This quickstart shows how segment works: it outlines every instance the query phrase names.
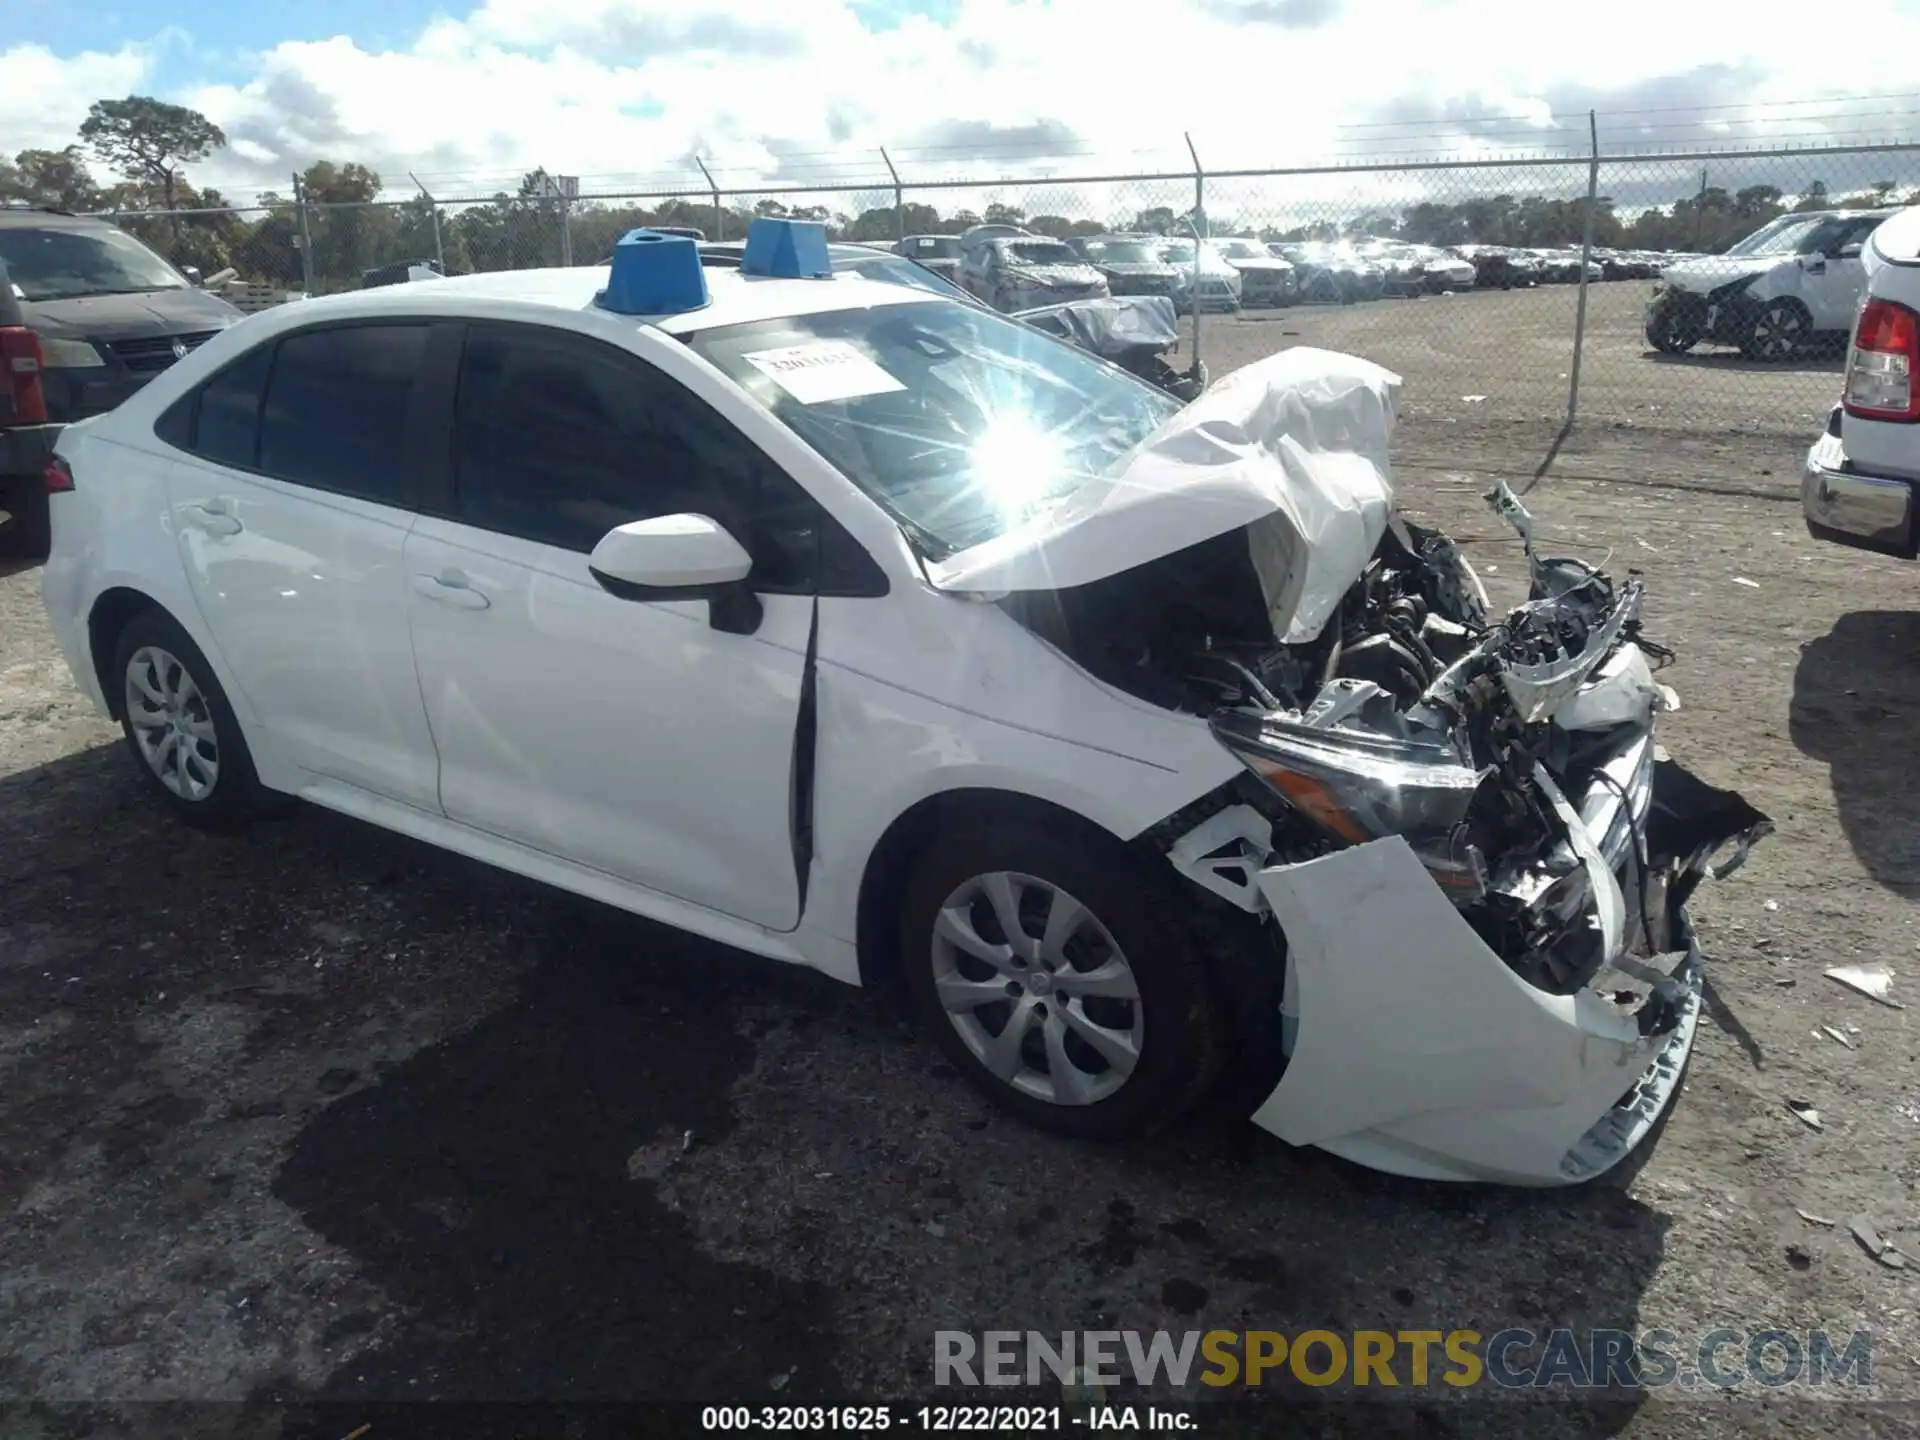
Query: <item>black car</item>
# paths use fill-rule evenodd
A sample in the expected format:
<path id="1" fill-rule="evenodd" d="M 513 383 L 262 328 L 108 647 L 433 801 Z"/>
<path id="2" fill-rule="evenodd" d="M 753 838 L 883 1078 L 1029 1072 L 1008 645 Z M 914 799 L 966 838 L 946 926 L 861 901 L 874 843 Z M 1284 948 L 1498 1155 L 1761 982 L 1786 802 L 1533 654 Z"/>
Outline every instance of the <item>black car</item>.
<path id="1" fill-rule="evenodd" d="M 239 310 L 207 291 L 132 236 L 106 221 L 48 209 L 0 206 L 0 269 L 6 294 L 0 312 L 9 383 L 0 389 L 0 506 L 11 518 L 0 534 L 0 545 L 27 555 L 44 555 L 48 540 L 46 474 L 54 441 L 65 424 L 111 410 L 155 376 L 220 331 L 244 318 Z"/>
<path id="2" fill-rule="evenodd" d="M 1533 256 L 1504 246 L 1486 245 L 1461 245 L 1454 252 L 1474 266 L 1476 274 L 1475 285 L 1479 289 L 1496 288 L 1506 289 L 1530 287 L 1541 283 L 1542 267 Z"/>

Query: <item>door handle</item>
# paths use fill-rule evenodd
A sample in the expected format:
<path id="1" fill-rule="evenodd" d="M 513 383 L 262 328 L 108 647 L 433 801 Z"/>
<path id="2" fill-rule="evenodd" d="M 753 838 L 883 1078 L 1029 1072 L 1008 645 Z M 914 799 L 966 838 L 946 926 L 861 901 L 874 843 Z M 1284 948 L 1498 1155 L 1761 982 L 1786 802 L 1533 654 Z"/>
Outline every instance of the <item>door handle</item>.
<path id="1" fill-rule="evenodd" d="M 243 528 L 242 522 L 228 511 L 225 501 L 216 499 L 211 501 L 190 503 L 184 507 L 184 519 L 191 525 L 213 535 L 232 535 L 240 532 Z"/>
<path id="2" fill-rule="evenodd" d="M 412 581 L 414 590 L 424 597 L 459 608 L 478 610 L 489 608 L 491 602 L 484 593 L 472 587 L 464 575 L 456 571 L 447 571 L 438 576 L 416 573 Z"/>

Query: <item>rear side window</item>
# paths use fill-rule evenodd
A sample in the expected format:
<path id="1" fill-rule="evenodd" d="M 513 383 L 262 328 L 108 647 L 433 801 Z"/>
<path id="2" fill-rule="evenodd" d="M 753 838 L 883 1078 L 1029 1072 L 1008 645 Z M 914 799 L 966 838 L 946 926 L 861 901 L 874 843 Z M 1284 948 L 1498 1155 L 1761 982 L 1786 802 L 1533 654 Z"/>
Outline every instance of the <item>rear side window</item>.
<path id="1" fill-rule="evenodd" d="M 270 476 L 333 492 L 387 504 L 402 505 L 403 446 L 408 412 L 426 348 L 428 325 L 414 323 L 347 326 L 292 334 L 279 342 L 261 411 L 257 468 Z M 206 423 L 206 398 L 202 398 L 202 434 Z"/>
<path id="2" fill-rule="evenodd" d="M 261 401 L 274 346 L 260 345 L 229 365 L 204 386 L 199 395 L 198 412 L 191 448 L 199 455 L 215 463 L 238 468 L 253 468 L 256 462 L 257 430 Z"/>

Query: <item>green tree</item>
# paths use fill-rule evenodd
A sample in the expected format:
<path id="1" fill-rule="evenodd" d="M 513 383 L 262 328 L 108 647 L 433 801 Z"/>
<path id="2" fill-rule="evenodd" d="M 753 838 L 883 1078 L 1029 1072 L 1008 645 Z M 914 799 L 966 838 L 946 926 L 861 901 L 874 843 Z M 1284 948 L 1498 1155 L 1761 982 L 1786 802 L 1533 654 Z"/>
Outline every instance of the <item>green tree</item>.
<path id="1" fill-rule="evenodd" d="M 1023 226 L 1026 221 L 1026 213 L 1023 207 L 996 201 L 986 205 L 984 223 Z"/>
<path id="2" fill-rule="evenodd" d="M 29 149 L 18 152 L 11 166 L 0 160 L 0 200 L 24 200 L 31 204 L 78 212 L 98 209 L 103 195 L 87 169 L 81 149 L 74 144 L 60 150 Z"/>
<path id="3" fill-rule="evenodd" d="M 103 160 L 132 182 L 156 184 L 167 210 L 175 209 L 182 166 L 199 161 L 227 142 L 221 129 L 197 111 L 144 96 L 129 96 L 123 99 L 95 101 L 80 127 L 79 135 Z"/>

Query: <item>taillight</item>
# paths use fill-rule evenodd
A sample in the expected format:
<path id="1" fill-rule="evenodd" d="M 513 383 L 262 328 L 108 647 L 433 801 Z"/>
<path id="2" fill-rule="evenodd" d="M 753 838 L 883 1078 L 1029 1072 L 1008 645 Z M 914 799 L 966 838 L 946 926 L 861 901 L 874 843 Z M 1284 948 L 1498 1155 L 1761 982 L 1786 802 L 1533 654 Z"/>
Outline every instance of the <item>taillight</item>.
<path id="1" fill-rule="evenodd" d="M 46 492 L 50 494 L 70 492 L 75 489 L 74 477 L 70 465 L 62 458 L 56 456 L 48 459 L 43 472 Z"/>
<path id="2" fill-rule="evenodd" d="M 1869 300 L 1861 312 L 1849 358 L 1843 404 L 1847 415 L 1873 420 L 1904 422 L 1920 421 L 1920 391 L 1915 388 L 1916 373 L 1920 371 L 1920 314 L 1901 304 L 1878 298 Z"/>
<path id="3" fill-rule="evenodd" d="M 26 326 L 0 326 L 0 424 L 32 424 L 46 421 L 47 413 L 42 385 L 42 349 L 38 335 Z"/>

